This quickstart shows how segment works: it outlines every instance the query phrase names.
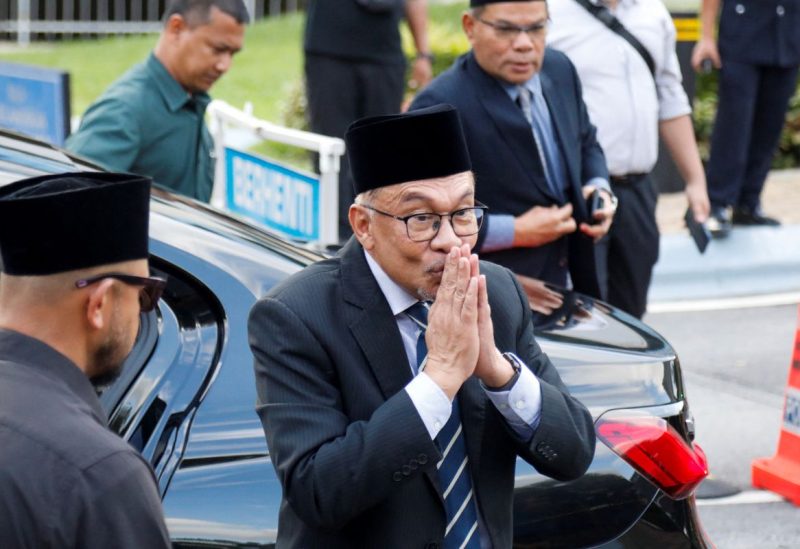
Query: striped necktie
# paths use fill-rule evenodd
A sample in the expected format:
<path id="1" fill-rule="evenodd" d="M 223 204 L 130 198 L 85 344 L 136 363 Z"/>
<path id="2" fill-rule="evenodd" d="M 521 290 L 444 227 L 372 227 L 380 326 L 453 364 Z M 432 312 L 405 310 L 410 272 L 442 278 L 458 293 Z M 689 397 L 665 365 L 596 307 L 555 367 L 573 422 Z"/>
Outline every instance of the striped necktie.
<path id="1" fill-rule="evenodd" d="M 480 549 L 477 509 L 470 476 L 465 440 L 460 419 L 459 405 L 457 396 L 453 402 L 450 418 L 435 439 L 443 455 L 441 461 L 437 463 L 438 477 L 445 505 L 447 522 L 444 543 L 444 549 Z M 417 303 L 406 310 L 406 314 L 418 325 L 421 330 L 417 341 L 417 365 L 418 371 L 423 369 L 427 356 L 427 349 L 425 341 L 428 308 L 427 304 Z"/>
<path id="2" fill-rule="evenodd" d="M 564 195 L 563 191 L 565 178 L 562 161 L 554 137 L 551 118 L 544 97 L 534 93 L 526 86 L 522 85 L 516 87 L 519 93 L 518 98 L 519 104 L 528 123 L 532 126 L 534 138 L 541 163 L 544 169 L 546 182 L 551 190 L 559 200 L 563 200 Z"/>

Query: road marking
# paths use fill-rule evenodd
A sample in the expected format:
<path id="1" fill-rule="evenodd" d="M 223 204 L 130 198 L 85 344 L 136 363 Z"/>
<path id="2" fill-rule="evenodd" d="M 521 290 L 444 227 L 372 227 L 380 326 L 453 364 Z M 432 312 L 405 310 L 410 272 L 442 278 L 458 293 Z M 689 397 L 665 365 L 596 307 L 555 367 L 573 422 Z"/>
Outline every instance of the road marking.
<path id="1" fill-rule="evenodd" d="M 717 310 L 723 310 L 788 305 L 800 303 L 800 291 L 765 295 L 735 297 L 716 299 L 685 301 L 659 302 L 648 304 L 647 311 L 650 314 L 684 312 L 693 312 Z"/>
<path id="2" fill-rule="evenodd" d="M 779 495 L 768 491 L 758 490 L 749 490 L 728 497 L 714 498 L 696 499 L 697 505 L 701 507 L 706 506 L 739 505 L 774 503 L 785 502 L 786 500 Z"/>

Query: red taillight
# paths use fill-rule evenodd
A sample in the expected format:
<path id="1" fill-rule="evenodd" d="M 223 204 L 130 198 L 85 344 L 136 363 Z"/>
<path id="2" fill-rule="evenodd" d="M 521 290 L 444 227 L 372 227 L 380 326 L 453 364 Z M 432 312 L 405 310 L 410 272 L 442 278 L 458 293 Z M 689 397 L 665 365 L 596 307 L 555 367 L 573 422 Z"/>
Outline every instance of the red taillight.
<path id="1" fill-rule="evenodd" d="M 618 410 L 599 418 L 596 423 L 596 431 L 598 438 L 646 478 L 674 499 L 681 499 L 689 496 L 708 474 L 706 455 L 696 443 L 692 448 L 667 421 L 659 417 L 638 414 L 630 410 L 624 411 Z"/>

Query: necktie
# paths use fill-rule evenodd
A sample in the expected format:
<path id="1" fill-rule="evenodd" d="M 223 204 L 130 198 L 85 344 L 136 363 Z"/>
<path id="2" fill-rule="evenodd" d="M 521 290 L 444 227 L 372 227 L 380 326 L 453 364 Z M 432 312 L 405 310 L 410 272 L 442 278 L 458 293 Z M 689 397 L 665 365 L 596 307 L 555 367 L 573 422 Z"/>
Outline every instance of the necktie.
<path id="1" fill-rule="evenodd" d="M 445 532 L 444 549 L 477 549 L 481 546 L 477 530 L 478 522 L 477 509 L 470 476 L 468 458 L 460 417 L 458 398 L 453 400 L 453 408 L 449 419 L 435 439 L 443 454 L 441 461 L 437 463 L 438 475 L 446 510 L 447 523 Z M 423 369 L 428 354 L 425 340 L 428 306 L 422 303 L 416 303 L 405 312 L 421 329 L 417 342 L 417 369 Z"/>
<path id="2" fill-rule="evenodd" d="M 526 119 L 531 125 L 540 160 L 544 170 L 547 183 L 551 190 L 559 200 L 563 200 L 563 187 L 564 177 L 563 166 L 553 133 L 551 118 L 544 97 L 540 94 L 533 94 L 525 85 L 518 86 L 520 106 Z"/>

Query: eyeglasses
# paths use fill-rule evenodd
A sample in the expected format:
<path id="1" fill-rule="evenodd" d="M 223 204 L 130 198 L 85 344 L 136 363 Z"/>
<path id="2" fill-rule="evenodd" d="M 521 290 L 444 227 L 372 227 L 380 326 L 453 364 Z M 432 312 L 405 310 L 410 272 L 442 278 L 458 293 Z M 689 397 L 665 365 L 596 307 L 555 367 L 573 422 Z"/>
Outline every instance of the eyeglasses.
<path id="1" fill-rule="evenodd" d="M 485 20 L 479 17 L 475 17 L 478 21 L 492 28 L 496 37 L 501 40 L 505 40 L 512 41 L 516 39 L 520 33 L 524 32 L 531 41 L 541 40 L 545 36 L 548 24 L 547 21 L 536 23 L 526 26 L 520 26 L 507 23 L 501 23 Z"/>
<path id="2" fill-rule="evenodd" d="M 363 207 L 385 216 L 401 221 L 405 223 L 409 239 L 415 242 L 423 242 L 432 240 L 438 234 L 443 218 L 447 217 L 455 234 L 462 237 L 474 235 L 479 232 L 484 216 L 484 212 L 489 208 L 482 205 L 460 209 L 447 214 L 439 214 L 430 212 L 413 214 L 406 216 L 397 216 L 362 203 Z"/>
<path id="3" fill-rule="evenodd" d="M 101 280 L 111 278 L 122 282 L 129 285 L 142 286 L 139 297 L 140 308 L 141 312 L 149 312 L 154 309 L 166 286 L 166 280 L 158 277 L 142 277 L 118 273 L 104 273 L 89 278 L 77 280 L 74 285 L 78 288 L 84 288 Z"/>

